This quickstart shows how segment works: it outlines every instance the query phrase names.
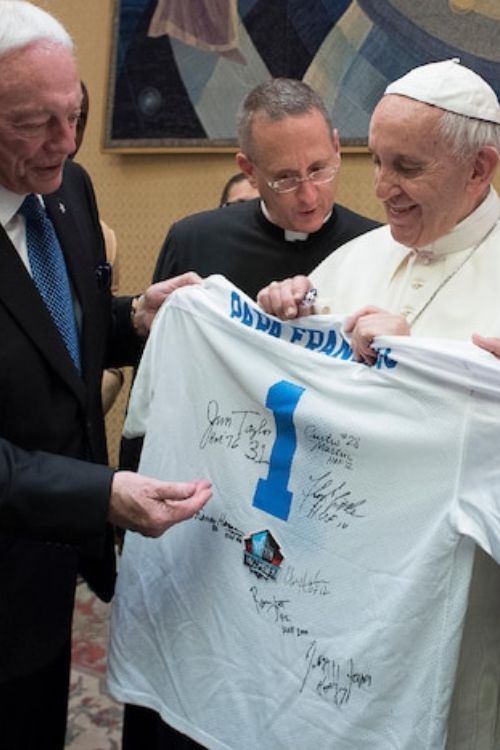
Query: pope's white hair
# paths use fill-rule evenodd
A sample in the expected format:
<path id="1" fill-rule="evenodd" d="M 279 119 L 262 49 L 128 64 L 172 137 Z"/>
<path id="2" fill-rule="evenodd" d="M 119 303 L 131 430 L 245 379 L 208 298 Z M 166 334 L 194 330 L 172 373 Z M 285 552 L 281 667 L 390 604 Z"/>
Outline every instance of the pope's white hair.
<path id="1" fill-rule="evenodd" d="M 18 49 L 25 47 L 36 41 L 46 40 L 52 43 L 61 45 L 72 51 L 74 47 L 73 40 L 61 23 L 51 15 L 37 6 L 24 0 L 0 0 L 0 56 Z"/>
<path id="2" fill-rule="evenodd" d="M 500 153 L 500 125 L 492 122 L 473 118 L 451 112 L 445 111 L 439 121 L 438 128 L 440 134 L 449 146 L 455 157 L 461 160 L 467 160 L 472 157 L 482 148 L 486 146 L 493 146 Z"/>

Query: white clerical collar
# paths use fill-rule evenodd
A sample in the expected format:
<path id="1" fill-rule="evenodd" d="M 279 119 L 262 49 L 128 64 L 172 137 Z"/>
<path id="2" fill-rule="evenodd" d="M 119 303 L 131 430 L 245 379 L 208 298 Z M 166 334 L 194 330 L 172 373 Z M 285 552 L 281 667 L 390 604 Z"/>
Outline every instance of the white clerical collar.
<path id="1" fill-rule="evenodd" d="M 485 199 L 472 213 L 459 223 L 448 233 L 429 245 L 416 249 L 417 255 L 440 256 L 462 251 L 481 242 L 484 237 L 495 223 L 500 219 L 500 199 L 494 188 L 490 186 L 490 191 Z"/>
<path id="2" fill-rule="evenodd" d="M 303 241 L 309 238 L 309 233 L 301 232 L 293 231 L 295 230 L 284 229 L 284 239 L 291 242 L 298 241 Z M 260 202 L 261 209 L 264 215 L 268 221 L 276 226 L 279 226 L 272 220 L 270 216 L 267 207 L 262 199 Z M 332 212 L 331 210 L 324 219 L 323 224 L 327 222 L 331 216 Z"/>

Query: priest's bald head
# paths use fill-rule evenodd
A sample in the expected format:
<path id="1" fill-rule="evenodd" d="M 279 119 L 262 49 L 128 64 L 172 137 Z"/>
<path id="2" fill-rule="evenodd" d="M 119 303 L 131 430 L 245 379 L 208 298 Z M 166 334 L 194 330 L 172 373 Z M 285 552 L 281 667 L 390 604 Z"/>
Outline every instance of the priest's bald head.
<path id="1" fill-rule="evenodd" d="M 372 117 L 369 132 L 369 145 L 375 165 L 376 196 L 383 202 L 393 237 L 404 245 L 416 248 L 425 246 L 446 234 L 476 209 L 486 197 L 499 160 L 500 146 L 500 105 L 493 89 L 478 75 L 455 60 L 447 60 L 417 67 L 388 86 Z"/>

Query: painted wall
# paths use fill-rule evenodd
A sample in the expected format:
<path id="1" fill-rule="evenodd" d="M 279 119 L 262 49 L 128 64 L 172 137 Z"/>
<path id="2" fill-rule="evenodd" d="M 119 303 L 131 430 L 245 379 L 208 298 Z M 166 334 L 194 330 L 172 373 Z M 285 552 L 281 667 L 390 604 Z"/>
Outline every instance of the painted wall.
<path id="1" fill-rule="evenodd" d="M 102 152 L 110 55 L 110 47 L 115 0 L 34 0 L 36 4 L 52 13 L 64 24 L 75 40 L 82 79 L 86 82 L 90 95 L 90 114 L 84 142 L 77 158 L 92 175 L 102 218 L 116 231 L 120 256 L 120 292 L 131 293 L 141 291 L 150 280 L 157 254 L 167 231 L 172 222 L 188 214 L 217 205 L 220 192 L 225 180 L 236 170 L 233 154 L 175 154 L 121 155 Z M 383 221 L 383 213 L 373 195 L 371 162 L 368 154 L 344 154 L 338 200 L 354 210 Z M 108 417 L 108 428 L 111 461 L 116 462 L 116 451 L 126 399 L 124 392 Z M 495 183 L 500 190 L 500 174 Z"/>

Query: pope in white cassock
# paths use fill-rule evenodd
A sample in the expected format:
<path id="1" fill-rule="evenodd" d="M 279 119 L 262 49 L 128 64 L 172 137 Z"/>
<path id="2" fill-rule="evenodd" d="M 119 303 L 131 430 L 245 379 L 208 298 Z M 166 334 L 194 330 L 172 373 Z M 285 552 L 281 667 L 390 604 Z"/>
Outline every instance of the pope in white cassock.
<path id="1" fill-rule="evenodd" d="M 497 459 L 500 423 L 500 362 L 468 341 L 475 330 L 492 337 L 500 333 L 497 298 L 500 285 L 500 201 L 491 186 L 500 151 L 500 107 L 494 92 L 483 80 L 454 60 L 419 67 L 389 86 L 372 117 L 369 141 L 375 164 L 377 193 L 386 207 L 389 225 L 356 239 L 327 259 L 312 275 L 271 284 L 258 296 L 265 313 L 235 288 L 216 277 L 171 296 L 155 325 L 135 384 L 127 420 L 128 434 L 146 433 L 141 468 L 160 476 L 209 475 L 214 483 L 214 500 L 189 524 L 175 529 L 162 541 L 127 535 L 113 616 L 109 685 L 117 699 L 151 709 L 199 746 L 214 750 L 314 748 L 329 750 L 497 750 L 500 745 L 500 464 Z M 310 310 L 300 303 L 313 284 L 319 292 L 315 313 L 335 313 L 295 321 Z"/>
<path id="2" fill-rule="evenodd" d="M 500 286 L 500 201 L 491 184 L 500 156 L 500 105 L 492 88 L 481 78 L 454 59 L 420 66 L 390 85 L 372 115 L 368 145 L 374 157 L 376 195 L 383 203 L 389 224 L 350 242 L 327 258 L 308 278 L 298 277 L 268 286 L 259 295 L 259 303 L 269 312 L 288 319 L 311 312 L 300 304 L 306 292 L 314 286 L 319 294 L 314 312 L 337 312 L 351 315 L 346 325 L 356 357 L 368 363 L 374 362 L 373 338 L 380 334 L 401 334 L 468 339 L 477 332 L 493 338 L 500 335 L 500 313 L 498 301 Z M 453 750 L 494 750 L 500 746 L 500 572 L 497 564 L 477 550 L 454 697 L 448 724 L 448 749 Z M 499 341 L 474 335 L 475 342 L 500 355 Z"/>

